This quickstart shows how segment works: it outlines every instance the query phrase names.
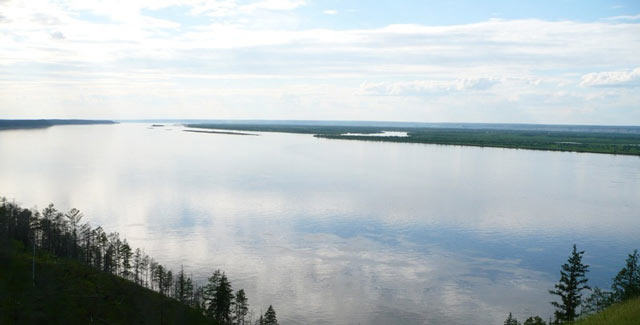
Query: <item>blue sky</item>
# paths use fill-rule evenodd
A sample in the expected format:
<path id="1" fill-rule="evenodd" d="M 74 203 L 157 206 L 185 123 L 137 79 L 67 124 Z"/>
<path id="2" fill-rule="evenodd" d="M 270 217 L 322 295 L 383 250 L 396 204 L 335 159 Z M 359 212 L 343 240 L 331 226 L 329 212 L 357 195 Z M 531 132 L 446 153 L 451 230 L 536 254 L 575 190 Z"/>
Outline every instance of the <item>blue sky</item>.
<path id="1" fill-rule="evenodd" d="M 491 122 L 640 125 L 640 1 L 428 1 L 198 0 L 154 0 L 104 1 L 99 0 L 33 1 L 0 0 L 0 118 L 173 118 L 375 120 L 439 122 Z"/>

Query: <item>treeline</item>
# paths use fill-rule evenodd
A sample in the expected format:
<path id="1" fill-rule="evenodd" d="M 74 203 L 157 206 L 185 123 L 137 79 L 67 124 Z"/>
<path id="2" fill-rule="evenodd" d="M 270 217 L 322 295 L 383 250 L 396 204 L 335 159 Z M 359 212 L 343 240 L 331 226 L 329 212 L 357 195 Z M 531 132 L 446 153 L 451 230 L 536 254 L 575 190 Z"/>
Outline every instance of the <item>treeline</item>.
<path id="1" fill-rule="evenodd" d="M 9 247 L 12 241 L 18 241 L 25 247 L 33 250 L 34 258 L 36 253 L 40 254 L 47 253 L 57 257 L 71 259 L 103 272 L 112 274 L 152 290 L 177 301 L 222 324 L 241 324 L 274 325 L 278 323 L 275 311 L 271 305 L 264 314 L 255 316 L 249 308 L 248 299 L 243 289 L 234 292 L 231 283 L 224 272 L 216 270 L 204 285 L 197 284 L 181 267 L 180 272 L 175 272 L 162 265 L 138 248 L 131 247 L 126 239 L 121 239 L 117 232 L 107 233 L 100 227 L 93 228 L 87 223 L 82 223 L 83 215 L 77 208 L 64 213 L 59 211 L 51 204 L 41 211 L 24 209 L 15 203 L 0 197 L 0 249 Z M 34 273 L 34 279 L 39 275 Z"/>
<path id="2" fill-rule="evenodd" d="M 640 296 L 640 268 L 637 249 L 629 254 L 624 266 L 612 280 L 611 290 L 605 290 L 597 287 L 591 288 L 588 284 L 588 279 L 586 275 L 589 271 L 589 266 L 582 262 L 583 251 L 578 251 L 574 244 L 572 252 L 566 263 L 561 266 L 560 280 L 549 293 L 558 296 L 560 301 L 550 302 L 556 309 L 552 318 L 549 319 L 549 324 L 554 325 L 573 322 L 578 319 L 601 312 L 613 304 L 629 300 Z M 543 319 L 538 316 L 532 316 L 525 320 L 524 325 L 546 325 Z M 510 312 L 503 325 L 519 325 L 521 324 Z M 591 291 L 591 294 L 583 299 L 583 291 Z"/>
<path id="3" fill-rule="evenodd" d="M 0 129 L 9 129 L 32 128 L 43 128 L 52 126 L 57 125 L 78 125 L 101 124 L 114 124 L 117 122 L 106 120 L 89 120 L 67 119 L 45 119 L 29 120 L 25 119 L 19 120 L 6 120 L 0 119 Z"/>

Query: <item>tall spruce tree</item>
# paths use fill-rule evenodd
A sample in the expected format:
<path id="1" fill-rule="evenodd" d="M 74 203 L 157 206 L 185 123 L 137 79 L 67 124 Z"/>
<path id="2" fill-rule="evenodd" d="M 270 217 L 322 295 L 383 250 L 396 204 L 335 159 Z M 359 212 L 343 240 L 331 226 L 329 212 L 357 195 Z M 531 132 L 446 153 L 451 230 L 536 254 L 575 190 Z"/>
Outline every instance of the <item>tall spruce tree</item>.
<path id="1" fill-rule="evenodd" d="M 520 324 L 516 318 L 512 316 L 512 312 L 511 314 L 510 312 L 507 318 L 504 322 L 504 325 L 520 325 Z"/>
<path id="2" fill-rule="evenodd" d="M 233 309 L 233 323 L 239 325 L 245 325 L 247 313 L 248 313 L 248 300 L 243 289 L 239 289 L 235 295 L 235 299 Z"/>
<path id="3" fill-rule="evenodd" d="M 216 291 L 213 302 L 215 306 L 214 313 L 214 319 L 224 323 L 231 323 L 231 306 L 233 302 L 234 294 L 230 283 L 225 273 L 223 272 L 220 278 Z"/>
<path id="4" fill-rule="evenodd" d="M 615 300 L 620 301 L 626 300 L 635 297 L 640 296 L 640 268 L 638 262 L 638 254 L 637 250 L 634 250 L 633 254 L 629 254 L 626 263 L 625 267 L 621 270 L 619 272 L 613 280 L 612 289 Z"/>
<path id="5" fill-rule="evenodd" d="M 549 290 L 549 293 L 559 296 L 562 301 L 559 303 L 555 301 L 550 303 L 557 309 L 554 313 L 557 322 L 570 322 L 575 320 L 578 314 L 578 309 L 582 301 L 582 296 L 581 291 L 592 289 L 586 284 L 588 280 L 585 275 L 588 271 L 589 266 L 582 263 L 582 257 L 584 251 L 578 252 L 574 243 L 572 253 L 567 262 L 562 265 L 561 276 L 560 280 L 555 286 L 555 290 Z"/>
<path id="6" fill-rule="evenodd" d="M 267 325 L 278 325 L 278 322 L 276 317 L 276 313 L 272 306 L 273 305 L 270 305 L 264 315 L 264 317 L 262 320 L 262 324 Z"/>
<path id="7" fill-rule="evenodd" d="M 209 316 L 222 323 L 231 323 L 231 306 L 234 297 L 231 284 L 225 274 L 217 269 L 209 279 L 209 282 L 205 288 L 205 300 L 207 304 L 206 313 Z"/>
<path id="8" fill-rule="evenodd" d="M 212 275 L 208 278 L 208 282 L 203 291 L 203 301 L 205 308 L 205 314 L 209 317 L 213 318 L 215 314 L 215 306 L 214 304 L 215 296 L 221 275 L 221 270 L 215 270 Z"/>

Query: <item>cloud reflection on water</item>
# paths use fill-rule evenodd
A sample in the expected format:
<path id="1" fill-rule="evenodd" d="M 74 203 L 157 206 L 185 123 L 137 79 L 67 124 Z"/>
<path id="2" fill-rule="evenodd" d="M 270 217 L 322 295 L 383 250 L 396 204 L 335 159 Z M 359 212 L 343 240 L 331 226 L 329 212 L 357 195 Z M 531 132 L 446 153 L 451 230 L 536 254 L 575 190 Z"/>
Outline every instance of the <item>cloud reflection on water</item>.
<path id="1" fill-rule="evenodd" d="M 636 220 L 640 187 L 640 165 L 636 157 L 445 146 L 324 140 L 305 135 L 263 134 L 259 137 L 190 133 L 148 129 L 143 125 L 53 127 L 45 130 L 0 131 L 0 156 L 11 158 L 0 160 L 1 193 L 29 206 L 55 202 L 62 210 L 78 206 L 93 225 L 103 225 L 107 231 L 118 231 L 132 243 L 176 270 L 181 264 L 198 279 L 205 279 L 215 267 L 227 271 L 236 288 L 244 287 L 257 310 L 273 303 L 281 319 L 288 322 L 343 323 L 443 323 L 500 323 L 510 310 L 521 319 L 536 313 L 546 317 L 550 312 L 548 289 L 554 281 L 573 241 L 585 248 L 594 265 L 591 276 L 597 284 L 607 282 L 627 252 L 639 245 L 640 226 Z"/>

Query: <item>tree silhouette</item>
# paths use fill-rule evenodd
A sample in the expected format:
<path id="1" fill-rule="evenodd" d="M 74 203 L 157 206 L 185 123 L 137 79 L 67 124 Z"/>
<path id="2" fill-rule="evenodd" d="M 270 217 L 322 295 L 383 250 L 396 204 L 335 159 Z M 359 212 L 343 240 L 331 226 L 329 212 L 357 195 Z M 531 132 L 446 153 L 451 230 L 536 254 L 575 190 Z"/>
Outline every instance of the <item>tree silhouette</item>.
<path id="1" fill-rule="evenodd" d="M 555 286 L 555 290 L 549 290 L 549 293 L 560 296 L 561 302 L 550 302 L 557 309 L 554 313 L 556 321 L 565 322 L 572 322 L 577 316 L 577 310 L 581 304 L 582 295 L 580 291 L 592 289 L 586 284 L 588 280 L 585 275 L 588 271 L 589 266 L 582 263 L 582 257 L 584 251 L 578 252 L 574 243 L 572 253 L 567 262 L 562 265 L 561 276 L 560 280 Z"/>
<path id="2" fill-rule="evenodd" d="M 638 262 L 638 254 L 637 250 L 634 250 L 633 254 L 629 254 L 626 263 L 625 267 L 621 270 L 619 272 L 613 280 L 612 289 L 615 299 L 621 301 L 640 296 L 640 268 Z"/>
<path id="3" fill-rule="evenodd" d="M 243 289 L 239 289 L 235 295 L 235 299 L 233 309 L 233 320 L 234 324 L 240 325 L 244 325 L 248 311 L 248 300 Z"/>
<path id="4" fill-rule="evenodd" d="M 230 282 L 224 273 L 217 269 L 209 279 L 209 282 L 205 288 L 205 302 L 207 305 L 206 314 L 220 322 L 227 323 L 231 323 L 231 306 L 234 297 Z"/>
<path id="5" fill-rule="evenodd" d="M 78 209 L 72 209 L 64 214 L 59 212 L 52 203 L 41 211 L 24 209 L 0 196 L 0 253 L 4 248 L 14 247 L 16 241 L 23 247 L 33 249 L 34 265 L 37 255 L 43 254 L 70 259 L 89 266 L 96 270 L 115 275 L 156 291 L 167 297 L 180 302 L 216 319 L 220 323 L 228 324 L 234 321 L 238 324 L 248 323 L 248 300 L 243 290 L 239 290 L 235 300 L 231 285 L 226 275 L 219 270 L 214 272 L 206 288 L 195 285 L 191 278 L 186 276 L 183 268 L 174 276 L 173 272 L 155 261 L 141 250 L 132 248 L 126 239 L 121 239 L 117 232 L 107 233 L 99 226 L 94 228 L 82 223 L 83 215 Z M 32 282 L 37 286 L 37 278 Z"/>
<path id="6" fill-rule="evenodd" d="M 520 324 L 516 318 L 512 316 L 512 312 L 511 314 L 510 312 L 507 318 L 504 322 L 504 325 L 520 325 Z"/>
<path id="7" fill-rule="evenodd" d="M 546 324 L 542 318 L 538 316 L 528 317 L 524 322 L 523 325 L 546 325 Z"/>
<path id="8" fill-rule="evenodd" d="M 267 325 L 277 325 L 278 323 L 276 316 L 276 313 L 272 306 L 270 305 L 264 315 L 264 317 L 262 321 L 262 324 Z"/>

